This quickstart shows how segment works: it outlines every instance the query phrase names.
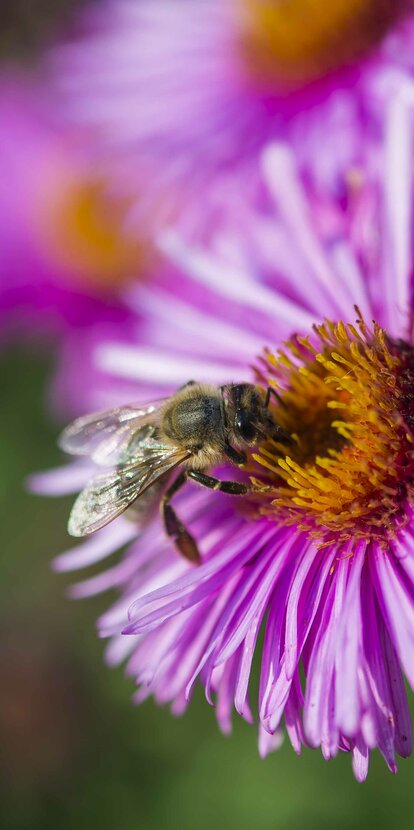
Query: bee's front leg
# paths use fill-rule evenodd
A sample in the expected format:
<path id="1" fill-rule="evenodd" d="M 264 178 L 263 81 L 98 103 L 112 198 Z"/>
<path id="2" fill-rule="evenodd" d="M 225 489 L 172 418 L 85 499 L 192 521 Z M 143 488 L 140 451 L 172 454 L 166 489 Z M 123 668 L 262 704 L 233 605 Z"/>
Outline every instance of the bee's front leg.
<path id="1" fill-rule="evenodd" d="M 196 470 L 192 470 L 187 473 L 187 477 L 204 487 L 214 490 L 217 490 L 232 495 L 244 495 L 250 491 L 251 487 L 247 484 L 240 482 L 227 480 L 223 481 Z"/>
<path id="2" fill-rule="evenodd" d="M 246 454 L 235 449 L 228 443 L 226 443 L 224 449 L 225 454 L 231 462 L 237 466 L 242 466 L 246 464 L 247 458 Z"/>

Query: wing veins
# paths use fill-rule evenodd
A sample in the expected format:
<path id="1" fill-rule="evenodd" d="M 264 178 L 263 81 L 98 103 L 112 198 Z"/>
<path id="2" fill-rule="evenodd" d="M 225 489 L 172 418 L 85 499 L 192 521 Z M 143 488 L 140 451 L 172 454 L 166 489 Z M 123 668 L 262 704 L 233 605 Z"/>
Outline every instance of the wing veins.
<path id="1" fill-rule="evenodd" d="M 162 476 L 170 472 L 191 454 L 176 447 L 162 447 L 157 443 L 152 451 L 148 447 L 148 454 L 137 462 L 97 476 L 88 483 L 75 502 L 69 519 L 68 530 L 70 534 L 77 537 L 88 535 L 103 527 L 120 515 L 138 498 Z"/>
<path id="2" fill-rule="evenodd" d="M 88 455 L 98 466 L 115 466 L 128 460 L 127 456 L 130 445 L 138 447 L 141 440 L 142 444 L 154 435 L 157 415 L 161 402 L 148 404 L 144 407 L 131 406 L 110 410 L 105 412 L 79 418 L 67 427 L 60 436 L 59 445 L 65 451 L 74 455 Z"/>

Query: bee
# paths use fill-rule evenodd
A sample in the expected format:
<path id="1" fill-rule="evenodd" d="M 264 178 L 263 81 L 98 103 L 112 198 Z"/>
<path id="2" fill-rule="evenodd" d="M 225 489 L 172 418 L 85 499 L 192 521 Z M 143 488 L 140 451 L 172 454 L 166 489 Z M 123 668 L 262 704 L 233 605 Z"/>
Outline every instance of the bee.
<path id="1" fill-rule="evenodd" d="M 75 501 L 68 523 L 68 532 L 75 537 L 86 536 L 102 528 L 124 512 L 142 526 L 152 514 L 154 504 L 159 503 L 167 536 L 172 538 L 179 552 L 189 561 L 199 564 L 200 556 L 196 542 L 180 520 L 171 504 L 171 499 L 189 479 L 204 487 L 234 495 L 244 495 L 251 489 L 249 484 L 231 480 L 221 481 L 205 472 L 211 467 L 227 461 L 239 468 L 247 462 L 246 451 L 267 439 L 290 444 L 290 437 L 276 422 L 269 409 L 270 395 L 280 396 L 270 386 L 265 394 L 258 386 L 249 383 L 231 384 L 218 387 L 190 381 L 169 398 L 143 406 L 129 405 L 77 419 L 65 429 L 60 438 L 60 447 L 70 454 L 87 456 L 99 466 L 112 468 L 92 478 Z M 171 482 L 173 470 L 182 468 Z"/>

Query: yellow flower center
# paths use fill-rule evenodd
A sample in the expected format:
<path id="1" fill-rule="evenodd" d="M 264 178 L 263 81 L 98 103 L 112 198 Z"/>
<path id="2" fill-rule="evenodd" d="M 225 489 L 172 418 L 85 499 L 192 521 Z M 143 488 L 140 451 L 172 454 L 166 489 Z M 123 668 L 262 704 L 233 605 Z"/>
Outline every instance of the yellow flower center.
<path id="1" fill-rule="evenodd" d="M 297 526 L 323 545 L 335 541 L 364 538 L 388 541 L 404 523 L 406 503 L 414 491 L 414 448 L 412 427 L 414 423 L 414 349 L 402 342 L 391 341 L 383 329 L 374 324 L 371 331 L 361 318 L 356 325 L 328 322 L 315 328 L 316 340 L 296 337 L 275 355 L 267 351 L 260 373 L 261 383 L 269 383 L 279 390 L 281 401 L 275 412 L 276 421 L 294 437 L 291 448 L 270 441 L 253 457 L 258 466 L 252 479 L 259 492 L 260 511 L 280 522 Z"/>
<path id="2" fill-rule="evenodd" d="M 264 78 L 282 81 L 289 86 L 312 80 L 332 70 L 351 63 L 366 53 L 382 38 L 389 28 L 406 10 L 407 0 L 240 0 L 241 10 L 243 51 L 254 74 Z"/>
<path id="3" fill-rule="evenodd" d="M 48 254 L 54 261 L 57 267 L 64 270 L 72 283 L 94 293 L 106 293 L 116 291 L 142 271 L 148 255 L 144 245 L 127 227 L 126 217 L 129 206 L 125 200 L 108 194 L 105 183 L 97 179 L 74 176 L 60 182 L 51 193 L 46 195 L 45 206 L 42 216 L 42 237 Z"/>

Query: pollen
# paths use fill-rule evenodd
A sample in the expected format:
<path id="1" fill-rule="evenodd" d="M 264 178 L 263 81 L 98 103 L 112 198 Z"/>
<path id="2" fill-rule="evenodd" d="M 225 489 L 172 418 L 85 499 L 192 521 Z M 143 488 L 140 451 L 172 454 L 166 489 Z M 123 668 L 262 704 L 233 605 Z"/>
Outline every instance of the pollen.
<path id="1" fill-rule="evenodd" d="M 290 449 L 273 442 L 263 445 L 254 457 L 256 468 L 252 478 L 261 513 L 306 532 L 321 545 L 363 538 L 388 542 L 404 524 L 407 504 L 414 494 L 414 348 L 402 341 L 394 341 L 375 323 L 369 328 L 361 316 L 355 325 L 327 321 L 314 329 L 314 335 L 308 338 L 294 337 L 276 354 L 266 351 L 258 370 L 260 383 L 276 388 L 281 399 L 274 411 L 276 421 L 293 436 Z"/>
<path id="2" fill-rule="evenodd" d="M 289 86 L 313 80 L 327 72 L 352 63 L 371 50 L 385 34 L 390 27 L 404 12 L 407 6 L 406 0 L 328 0 L 239 0 L 241 10 L 243 51 L 254 74 L 266 78 L 283 81 Z"/>

